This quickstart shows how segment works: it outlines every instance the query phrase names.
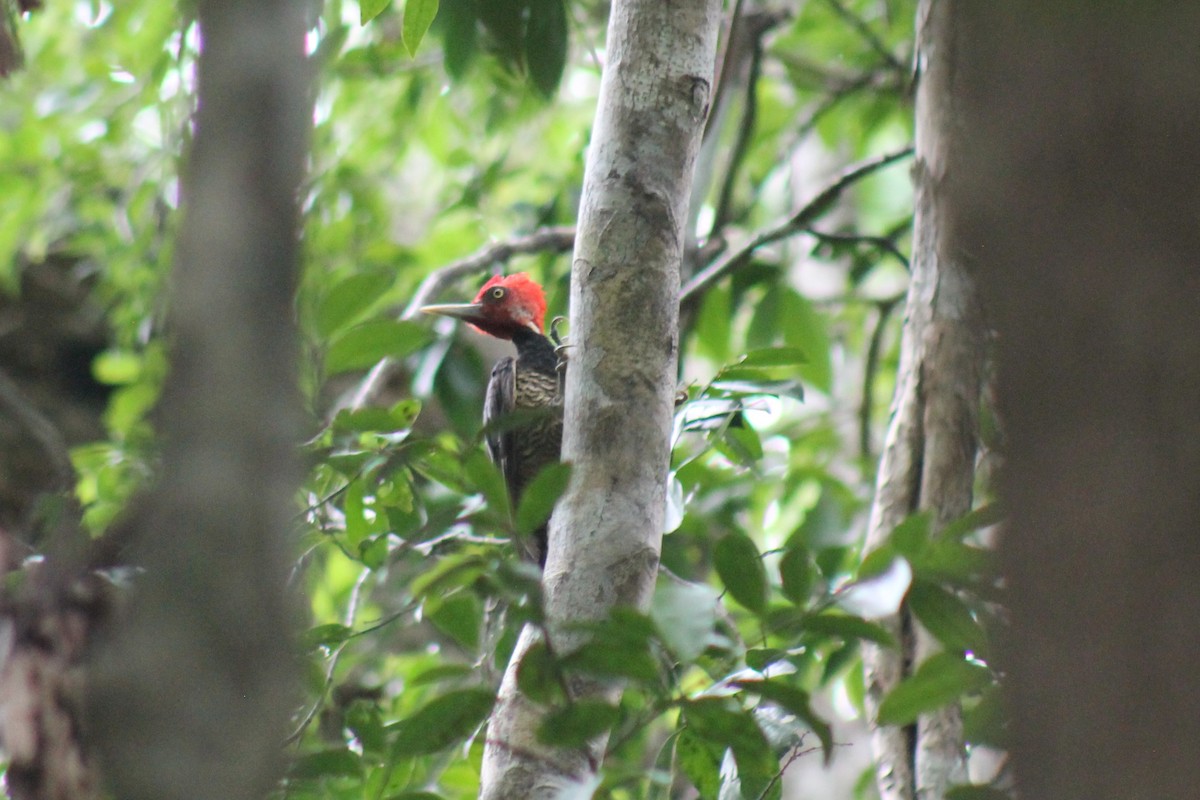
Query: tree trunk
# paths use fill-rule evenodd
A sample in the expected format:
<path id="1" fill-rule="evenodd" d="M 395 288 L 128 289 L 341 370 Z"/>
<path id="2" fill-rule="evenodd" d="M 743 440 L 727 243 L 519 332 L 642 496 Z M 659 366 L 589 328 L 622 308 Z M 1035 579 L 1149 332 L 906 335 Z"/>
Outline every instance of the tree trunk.
<path id="1" fill-rule="evenodd" d="M 893 414 L 880 466 L 866 549 L 880 547 L 897 524 L 917 510 L 931 511 L 936 529 L 969 511 L 972 501 L 983 349 L 982 325 L 973 280 L 953 235 L 955 209 L 946 196 L 945 183 L 962 149 L 956 126 L 958 110 L 954 93 L 956 44 L 951 38 L 957 3 L 947 0 L 922 0 L 918 7 L 917 30 L 919 82 L 916 102 L 915 205 L 913 257 Z M 882 800 L 938 800 L 954 784 L 967 782 L 960 708 L 951 706 L 921 717 L 914 728 L 874 727 L 872 738 L 877 766 L 877 782 Z M 900 651 L 871 646 L 864 650 L 868 711 L 873 718 L 887 693 L 939 647 L 903 607 L 896 617 L 885 622 L 902 646 Z"/>
<path id="2" fill-rule="evenodd" d="M 710 100 L 720 6 L 719 0 L 688 0 L 667 4 L 654 0 L 619 0 L 613 4 L 607 41 L 607 59 L 587 164 L 572 275 L 570 367 L 567 372 L 563 458 L 574 465 L 571 484 L 552 521 L 544 584 L 553 651 L 562 656 L 581 644 L 565 623 L 606 617 L 614 606 L 647 607 L 656 576 L 663 524 L 678 345 L 678 298 L 692 170 Z M 543 713 L 516 688 L 516 666 L 536 637 L 527 628 L 510 663 L 489 728 L 480 796 L 492 799 L 541 797 L 563 785 L 593 780 L 604 752 L 604 736 L 582 749 L 553 748 L 539 742 L 535 734 Z M 618 699 L 620 686 L 572 679 L 572 699 Z"/>
<path id="3" fill-rule="evenodd" d="M 286 720 L 293 701 L 294 654 L 290 634 L 295 615 L 283 592 L 289 551 L 286 545 L 299 473 L 296 452 L 300 411 L 296 386 L 298 351 L 293 326 L 293 295 L 298 273 L 297 201 L 310 116 L 304 45 L 304 6 L 289 0 L 202 0 L 197 4 L 203 44 L 199 64 L 199 112 L 185 180 L 184 220 L 177 248 L 171 309 L 172 365 L 161 406 L 162 474 L 135 520 L 144 575 L 138 578 L 135 595 L 98 664 L 91 707 L 91 731 L 116 794 L 123 798 L 261 798 L 277 779 Z"/>
<path id="4" fill-rule="evenodd" d="M 965 170 L 954 180 L 955 202 L 967 211 L 969 251 L 979 257 L 981 285 L 998 329 L 999 399 L 1008 445 L 1002 484 L 1010 517 L 999 547 L 1009 584 L 1012 633 L 1001 664 L 1010 672 L 1015 774 L 1023 798 L 1119 800 L 1196 797 L 1200 781 L 1200 492 L 1200 170 L 1200 3 L 1178 3 L 971 3 L 962 21 Z"/>

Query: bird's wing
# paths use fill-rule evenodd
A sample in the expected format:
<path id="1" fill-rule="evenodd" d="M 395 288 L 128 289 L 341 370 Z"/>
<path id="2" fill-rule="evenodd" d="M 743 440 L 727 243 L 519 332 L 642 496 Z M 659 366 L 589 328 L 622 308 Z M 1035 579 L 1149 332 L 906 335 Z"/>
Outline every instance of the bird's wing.
<path id="1" fill-rule="evenodd" d="M 507 357 L 496 363 L 492 370 L 484 402 L 484 422 L 485 428 L 513 412 L 514 406 L 516 366 L 514 357 Z M 510 493 L 510 500 L 516 500 L 512 495 L 518 473 L 517 454 L 514 444 L 514 432 L 510 427 L 487 432 L 486 441 L 489 453 L 492 459 L 500 468 Z"/>

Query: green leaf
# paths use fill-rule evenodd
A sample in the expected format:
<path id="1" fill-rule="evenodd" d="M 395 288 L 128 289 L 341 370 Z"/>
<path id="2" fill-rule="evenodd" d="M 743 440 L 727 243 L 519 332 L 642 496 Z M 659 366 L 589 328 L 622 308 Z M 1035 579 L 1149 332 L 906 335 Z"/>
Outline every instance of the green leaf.
<path id="1" fill-rule="evenodd" d="M 853 615 L 827 612 L 814 615 L 807 615 L 802 619 L 804 631 L 838 636 L 845 640 L 857 639 L 866 640 L 887 647 L 896 647 L 895 638 L 882 626 Z"/>
<path id="2" fill-rule="evenodd" d="M 448 693 L 432 701 L 414 714 L 390 727 L 397 731 L 392 746 L 393 757 L 404 757 L 434 753 L 452 746 L 465 739 L 487 718 L 496 699 L 490 689 L 472 688 Z"/>
<path id="3" fill-rule="evenodd" d="M 797 367 L 800 375 L 810 384 L 827 394 L 831 391 L 832 379 L 831 345 L 824 318 L 808 301 L 792 289 L 783 294 L 780 318 L 783 328 L 785 344 L 799 350 L 808 356 L 808 360 Z"/>
<path id="4" fill-rule="evenodd" d="M 316 779 L 334 777 L 362 777 L 362 760 L 359 755 L 347 749 L 331 749 L 303 756 L 296 760 L 291 769 L 290 776 L 299 779 Z"/>
<path id="5" fill-rule="evenodd" d="M 807 549 L 800 546 L 795 546 L 788 549 L 781 558 L 779 566 L 783 593 L 792 603 L 802 607 L 808 603 L 816 577 L 815 565 L 812 563 Z"/>
<path id="6" fill-rule="evenodd" d="M 429 342 L 433 338 L 429 330 L 412 321 L 376 320 L 350 328 L 332 342 L 325 355 L 325 368 L 327 375 L 367 368 L 385 358 L 400 359 L 414 352 Z"/>
<path id="7" fill-rule="evenodd" d="M 760 437 L 755 429 L 747 424 L 741 425 L 731 425 L 724 430 L 723 437 L 723 452 L 730 456 L 732 460 L 745 466 L 751 467 L 757 465 L 763 457 L 763 451 Z"/>
<path id="8" fill-rule="evenodd" d="M 984 785 L 960 785 L 951 788 L 945 793 L 946 800 L 1012 800 L 1012 794 L 995 787 Z"/>
<path id="9" fill-rule="evenodd" d="M 530 647 L 522 657 L 517 672 L 517 685 L 521 692 L 528 697 L 538 702 L 549 702 L 560 694 L 559 666 L 544 642 L 537 642 Z"/>
<path id="10" fill-rule="evenodd" d="M 653 597 L 650 614 L 664 642 L 683 664 L 691 663 L 705 650 L 712 639 L 715 624 L 718 599 L 714 590 L 708 586 L 696 583 L 679 583 L 663 579 L 659 584 Z"/>
<path id="11" fill-rule="evenodd" d="M 435 18 L 438 11 L 438 0 L 406 0 L 402 28 L 402 36 L 404 44 L 410 56 L 415 56 L 421 41 Z"/>
<path id="12" fill-rule="evenodd" d="M 317 335 L 323 340 L 331 337 L 347 325 L 354 322 L 379 301 L 381 294 L 392 285 L 396 274 L 392 271 L 374 271 L 353 275 L 334 286 L 322 299 L 317 308 L 314 321 Z"/>
<path id="13" fill-rule="evenodd" d="M 733 532 L 720 539 L 715 546 L 713 558 L 717 573 L 732 597 L 740 604 L 757 615 L 766 611 L 768 584 L 766 572 L 757 548 L 750 538 L 739 532 Z"/>
<path id="14" fill-rule="evenodd" d="M 415 420 L 421 408 L 420 400 L 410 398 L 399 402 L 390 408 L 370 407 L 355 409 L 341 409 L 330 424 L 334 433 L 391 433 L 409 428 Z"/>
<path id="15" fill-rule="evenodd" d="M 365 25 L 376 17 L 390 5 L 391 0 L 359 0 L 360 18 L 360 24 Z"/>
<path id="16" fill-rule="evenodd" d="M 340 644 L 353 634 L 353 630 L 347 626 L 335 623 L 316 626 L 306 631 L 301 640 L 303 650 L 310 651 L 320 647 L 330 647 Z"/>
<path id="17" fill-rule="evenodd" d="M 912 723 L 923 713 L 934 710 L 957 700 L 965 694 L 979 691 L 994 680 L 988 668 L 978 663 L 967 661 L 957 654 L 942 652 L 934 655 L 921 664 L 915 673 L 895 687 L 884 699 L 880 706 L 878 714 L 878 724 L 905 725 Z"/>
<path id="18" fill-rule="evenodd" d="M 699 352 L 718 364 L 726 363 L 729 358 L 732 319 L 731 294 L 728 287 L 718 286 L 710 289 L 704 294 L 694 328 L 695 341 Z"/>
<path id="19" fill-rule="evenodd" d="M 346 713 L 346 726 L 351 730 L 362 746 L 365 752 L 379 755 L 383 755 L 385 747 L 385 733 L 380 710 L 376 703 L 363 700 L 359 700 L 351 703 Z"/>
<path id="20" fill-rule="evenodd" d="M 967 606 L 959 597 L 930 581 L 918 578 L 912 582 L 907 598 L 908 606 L 925 628 L 937 638 L 948 650 L 961 651 L 971 651 L 986 658 L 988 651 L 987 637 L 982 627 L 974 618 Z"/>
<path id="21" fill-rule="evenodd" d="M 549 519 L 556 503 L 568 487 L 571 471 L 571 465 L 566 463 L 556 463 L 547 466 L 541 470 L 526 487 L 522 495 L 516 514 L 516 525 L 518 532 L 525 534 L 532 533 Z"/>
<path id="22" fill-rule="evenodd" d="M 97 382 L 112 386 L 127 385 L 135 382 L 143 373 L 144 359 L 140 354 L 129 350 L 110 349 L 102 352 L 94 358 L 91 367 L 93 376 Z"/>
<path id="23" fill-rule="evenodd" d="M 509 68 L 519 67 L 524 48 L 524 20 L 527 0 L 480 0 L 478 7 L 479 17 L 496 45 L 498 54 Z"/>
<path id="24" fill-rule="evenodd" d="M 1012 744 L 1008 726 L 1008 715 L 1004 706 L 1001 688 L 997 684 L 984 689 L 978 702 L 972 705 L 964 704 L 963 715 L 963 730 L 965 739 L 973 745 L 985 745 L 1001 750 L 1009 750 Z"/>
<path id="25" fill-rule="evenodd" d="M 442 21 L 444 64 L 447 72 L 453 80 L 460 81 L 465 77 L 476 55 L 478 47 L 477 12 L 476 0 L 441 0 L 439 16 Z"/>
<path id="26" fill-rule="evenodd" d="M 832 757 L 833 738 L 831 726 L 812 711 L 809 693 L 778 680 L 767 680 L 755 680 L 737 681 L 736 685 L 778 706 L 804 722 L 820 740 L 826 766 Z"/>
<path id="27" fill-rule="evenodd" d="M 474 652 L 479 645 L 483 611 L 478 597 L 469 592 L 460 591 L 446 597 L 427 601 L 424 606 L 426 616 L 437 628 L 448 635 L 470 652 Z"/>
<path id="28" fill-rule="evenodd" d="M 686 703 L 682 709 L 687 726 L 703 739 L 732 749 L 743 785 L 766 784 L 778 769 L 778 761 L 761 729 L 755 720 L 752 712 L 740 707 L 727 698 L 700 698 Z"/>
<path id="29" fill-rule="evenodd" d="M 441 664 L 416 674 L 407 680 L 406 685 L 412 687 L 436 683 L 449 680 L 459 680 L 473 674 L 474 670 L 471 666 L 464 664 Z"/>
<path id="30" fill-rule="evenodd" d="M 635 643 L 628 649 L 613 646 L 606 642 L 591 641 L 563 659 L 565 665 L 571 669 L 602 677 L 622 677 L 652 684 L 658 677 L 658 664 L 649 650 L 648 645 L 642 646 Z"/>
<path id="31" fill-rule="evenodd" d="M 510 514 L 510 503 L 507 488 L 500 470 L 481 450 L 475 449 L 468 453 L 463 465 L 468 480 L 484 497 L 490 509 L 506 521 Z"/>
<path id="32" fill-rule="evenodd" d="M 525 42 L 525 56 L 530 78 L 537 89 L 546 99 L 553 96 L 560 82 L 566 62 L 568 49 L 568 32 L 567 17 L 564 0 L 529 0 L 529 12 Z"/>
<path id="33" fill-rule="evenodd" d="M 438 559 L 431 568 L 412 579 L 408 589 L 415 598 L 440 592 L 448 594 L 451 590 L 466 586 L 474 582 L 487 566 L 487 562 L 477 553 L 457 553 Z"/>
<path id="34" fill-rule="evenodd" d="M 577 747 L 582 745 L 611 729 L 619 717 L 619 709 L 611 704 L 597 700 L 581 700 L 550 713 L 544 720 L 538 731 L 538 739 L 544 743 L 564 747 Z"/>
<path id="35" fill-rule="evenodd" d="M 799 365 L 807 362 L 804 352 L 796 347 L 781 346 L 764 348 L 752 351 L 739 360 L 739 365 L 750 367 L 778 367 Z"/>
<path id="36" fill-rule="evenodd" d="M 679 731 L 676 746 L 676 756 L 679 767 L 696 788 L 701 798 L 716 798 L 721 785 L 720 768 L 725 746 L 704 739 L 691 728 L 686 727 Z"/>
<path id="37" fill-rule="evenodd" d="M 960 540 L 970 533 L 980 529 L 997 524 L 1004 519 L 1004 510 L 1000 503 L 991 503 L 975 509 L 949 524 L 939 532 L 939 538 Z"/>
<path id="38" fill-rule="evenodd" d="M 928 545 L 932 532 L 932 514 L 926 510 L 912 514 L 895 527 L 890 535 L 890 541 L 897 553 L 909 558 L 914 558 L 920 555 Z M 860 579 L 862 574 L 860 569 Z"/>

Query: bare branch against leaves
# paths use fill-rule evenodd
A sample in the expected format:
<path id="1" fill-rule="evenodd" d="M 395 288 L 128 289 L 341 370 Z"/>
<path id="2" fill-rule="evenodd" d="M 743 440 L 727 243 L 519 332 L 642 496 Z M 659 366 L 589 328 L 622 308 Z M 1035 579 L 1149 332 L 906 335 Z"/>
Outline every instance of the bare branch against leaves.
<path id="1" fill-rule="evenodd" d="M 683 286 L 680 297 L 681 305 L 688 306 L 697 301 L 706 289 L 748 263 L 752 255 L 761 248 L 804 231 L 807 227 L 829 209 L 845 190 L 858 181 L 885 167 L 912 155 L 914 149 L 910 146 L 870 158 L 846 168 L 827 186 L 786 220 L 759 233 L 740 249 L 703 270 L 696 275 Z"/>

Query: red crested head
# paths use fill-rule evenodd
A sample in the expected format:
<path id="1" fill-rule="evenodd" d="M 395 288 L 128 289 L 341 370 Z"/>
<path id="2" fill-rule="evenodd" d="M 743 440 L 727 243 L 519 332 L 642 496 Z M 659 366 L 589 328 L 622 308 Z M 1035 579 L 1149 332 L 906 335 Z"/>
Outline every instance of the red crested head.
<path id="1" fill-rule="evenodd" d="M 467 322 L 484 333 L 503 339 L 511 339 L 516 331 L 523 329 L 543 333 L 546 302 L 542 288 L 525 273 L 515 273 L 507 276 L 494 276 L 485 283 L 472 304 L 429 306 L 422 308 L 423 312 L 452 316 Z"/>

